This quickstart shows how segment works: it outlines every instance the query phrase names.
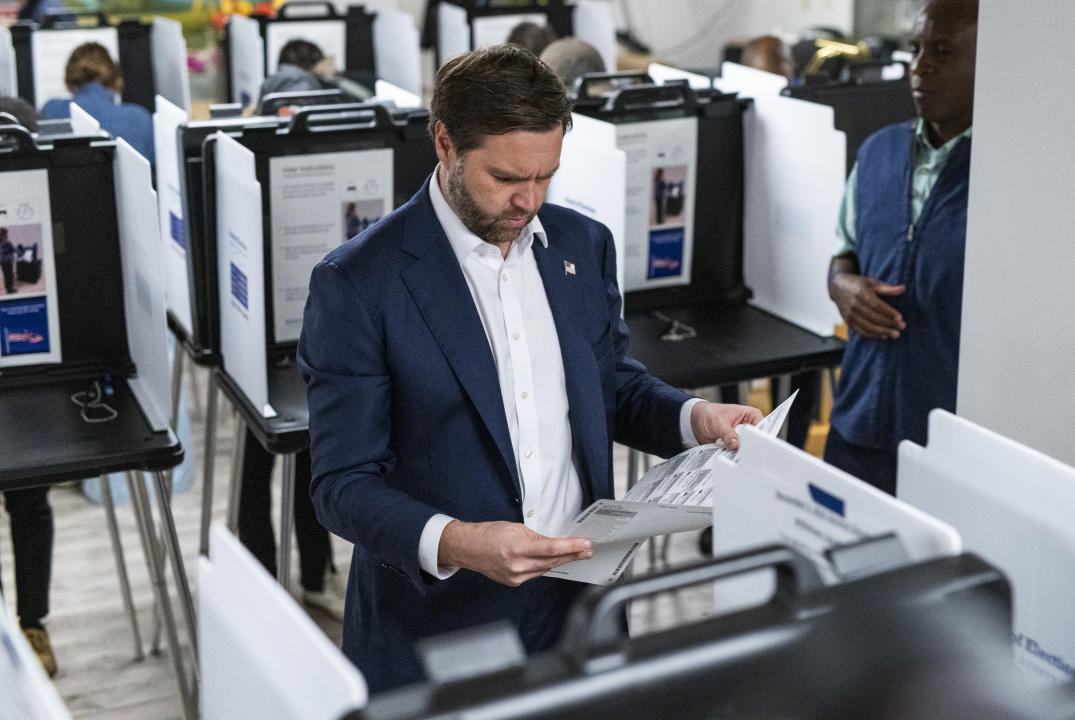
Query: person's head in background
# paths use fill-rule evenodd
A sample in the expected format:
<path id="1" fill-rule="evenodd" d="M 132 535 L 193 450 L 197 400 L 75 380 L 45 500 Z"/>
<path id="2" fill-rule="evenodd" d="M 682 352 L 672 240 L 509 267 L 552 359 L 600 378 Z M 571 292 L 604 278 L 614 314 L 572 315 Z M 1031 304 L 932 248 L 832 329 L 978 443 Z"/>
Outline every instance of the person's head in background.
<path id="1" fill-rule="evenodd" d="M 466 53 L 447 61 L 436 74 L 430 106 L 429 128 L 441 166 L 434 181 L 438 183 L 453 211 L 473 234 L 504 251 L 530 221 L 543 203 L 550 180 L 559 166 L 563 136 L 571 125 L 571 104 L 562 82 L 545 63 L 521 47 L 504 44 Z"/>
<path id="2" fill-rule="evenodd" d="M 740 63 L 745 66 L 790 78 L 792 74 L 793 66 L 788 48 L 780 38 L 770 35 L 764 35 L 752 39 L 743 47 Z"/>
<path id="3" fill-rule="evenodd" d="M 69 57 L 65 69 L 65 83 L 69 91 L 73 93 L 88 83 L 95 82 L 118 95 L 123 93 L 123 81 L 121 72 L 105 47 L 95 42 L 89 42 L 76 47 Z"/>
<path id="4" fill-rule="evenodd" d="M 540 59 L 548 65 L 560 78 L 569 91 L 573 89 L 577 80 L 587 74 L 606 72 L 606 66 L 599 52 L 589 43 L 573 37 L 565 37 L 550 44 L 540 55 Z"/>
<path id="5" fill-rule="evenodd" d="M 912 93 L 917 115 L 925 121 L 933 144 L 939 145 L 962 133 L 972 124 L 973 112 L 978 6 L 978 0 L 932 0 L 917 16 L 913 26 L 910 42 L 913 57 L 910 68 Z"/>
<path id="6" fill-rule="evenodd" d="M 512 30 L 505 42 L 525 48 L 535 55 L 540 56 L 544 49 L 551 43 L 556 40 L 556 34 L 548 25 L 539 25 L 527 20 L 516 25 Z"/>
<path id="7" fill-rule="evenodd" d="M 316 44 L 303 39 L 295 39 L 286 43 L 281 50 L 278 59 L 280 65 L 286 64 L 296 66 L 304 70 L 314 72 L 314 68 L 325 59 L 323 52 Z"/>
<path id="8" fill-rule="evenodd" d="M 17 97 L 0 97 L 0 113 L 5 113 L 14 118 L 22 126 L 31 132 L 37 132 L 38 128 L 37 122 L 36 113 L 33 107 L 29 102 Z M 6 118 L 0 117 L 0 125 L 10 124 Z"/>

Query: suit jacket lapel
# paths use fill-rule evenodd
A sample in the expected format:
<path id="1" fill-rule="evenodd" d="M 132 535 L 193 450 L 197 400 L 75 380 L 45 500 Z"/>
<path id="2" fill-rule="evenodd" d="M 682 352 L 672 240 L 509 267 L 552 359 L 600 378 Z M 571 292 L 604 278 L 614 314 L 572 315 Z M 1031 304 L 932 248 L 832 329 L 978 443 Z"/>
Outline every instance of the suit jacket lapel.
<path id="1" fill-rule="evenodd" d="M 493 438 L 513 479 L 515 492 L 519 492 L 521 487 L 502 400 L 496 368 L 486 335 L 458 261 L 436 217 L 429 199 L 427 184 L 412 201 L 415 212 L 408 217 L 404 235 L 403 250 L 415 256 L 417 260 L 402 273 L 402 279 L 427 325 L 464 390 L 469 397 Z"/>
<path id="2" fill-rule="evenodd" d="M 542 217 L 549 244 L 547 248 L 535 240 L 533 250 L 557 331 L 564 367 L 574 454 L 587 505 L 597 496 L 597 487 L 604 486 L 608 474 L 607 427 L 600 375 L 590 343 L 580 331 L 577 318 L 583 310 L 582 278 L 566 272 L 564 261 L 582 261 L 586 256 L 579 252 L 575 259 L 563 255 L 568 242 L 557 233 L 555 226 Z"/>

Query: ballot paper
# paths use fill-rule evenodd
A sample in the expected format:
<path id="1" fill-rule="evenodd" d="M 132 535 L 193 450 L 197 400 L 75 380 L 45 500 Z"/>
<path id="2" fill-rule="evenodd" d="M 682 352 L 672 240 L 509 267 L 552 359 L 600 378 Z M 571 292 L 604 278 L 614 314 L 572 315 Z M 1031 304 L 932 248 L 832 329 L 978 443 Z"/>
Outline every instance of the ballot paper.
<path id="1" fill-rule="evenodd" d="M 547 576 L 602 585 L 612 584 L 622 575 L 644 542 L 651 537 L 702 529 L 712 524 L 712 501 L 714 476 L 719 466 L 718 457 L 735 462 L 738 451 L 727 448 L 719 441 L 692 448 L 650 469 L 622 500 L 600 499 L 586 508 L 558 533 L 558 537 L 583 537 L 593 541 L 594 553 L 592 558 L 566 564 L 547 572 Z M 774 436 L 778 433 L 796 396 L 797 391 L 757 425 L 759 431 Z"/>

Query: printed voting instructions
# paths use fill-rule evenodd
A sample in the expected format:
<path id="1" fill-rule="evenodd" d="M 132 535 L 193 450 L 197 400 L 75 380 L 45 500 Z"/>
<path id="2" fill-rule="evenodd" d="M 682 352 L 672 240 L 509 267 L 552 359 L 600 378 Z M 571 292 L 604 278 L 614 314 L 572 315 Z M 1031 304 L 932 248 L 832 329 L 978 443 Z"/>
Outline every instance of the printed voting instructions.
<path id="1" fill-rule="evenodd" d="M 611 584 L 621 576 L 645 540 L 651 537 L 705 528 L 711 524 L 713 483 L 719 457 L 735 461 L 737 454 L 719 441 L 690 449 L 652 468 L 621 501 L 602 499 L 593 503 L 557 534 L 561 537 L 586 537 L 594 543 L 594 557 L 566 564 L 547 572 L 549 576 L 595 584 Z M 797 391 L 756 426 L 759 431 L 774 436 L 778 433 L 796 396 Z"/>

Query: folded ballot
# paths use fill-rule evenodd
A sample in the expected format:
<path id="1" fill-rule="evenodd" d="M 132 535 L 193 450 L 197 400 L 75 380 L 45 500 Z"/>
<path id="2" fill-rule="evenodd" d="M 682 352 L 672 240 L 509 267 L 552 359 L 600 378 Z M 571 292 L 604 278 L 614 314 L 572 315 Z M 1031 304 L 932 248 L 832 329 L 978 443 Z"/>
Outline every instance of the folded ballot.
<path id="1" fill-rule="evenodd" d="M 558 533 L 558 537 L 586 537 L 594 543 L 594 554 L 592 558 L 563 565 L 547 572 L 548 576 L 602 585 L 614 583 L 624 572 L 643 543 L 651 537 L 706 528 L 712 523 L 712 501 L 714 477 L 717 471 L 717 457 L 735 462 L 737 451 L 728 449 L 719 441 L 695 447 L 653 467 L 628 492 L 622 500 L 600 499 L 582 511 Z M 758 424 L 757 429 L 774 437 L 778 433 L 796 396 L 797 391 Z"/>

